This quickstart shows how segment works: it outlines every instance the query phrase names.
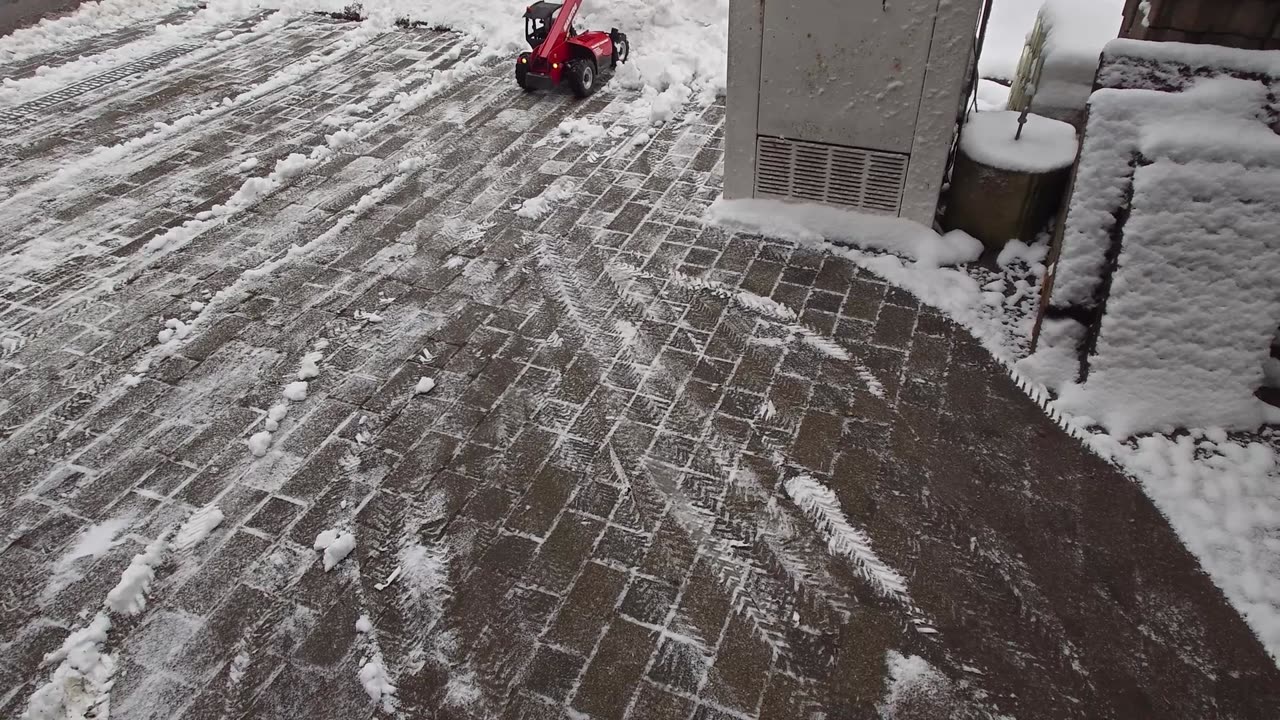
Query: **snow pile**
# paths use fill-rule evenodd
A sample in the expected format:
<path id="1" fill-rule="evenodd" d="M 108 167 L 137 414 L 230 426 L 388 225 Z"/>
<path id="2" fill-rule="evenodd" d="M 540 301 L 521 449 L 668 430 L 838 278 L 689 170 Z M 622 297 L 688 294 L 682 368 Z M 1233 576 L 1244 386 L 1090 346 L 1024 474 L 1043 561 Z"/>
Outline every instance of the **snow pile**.
<path id="1" fill-rule="evenodd" d="M 931 229 L 909 220 L 895 217 L 864 214 L 829 206 L 758 199 L 730 200 L 719 199 L 708 209 L 707 220 L 712 223 L 733 229 L 803 242 L 828 241 L 891 253 L 913 260 L 919 267 L 932 268 L 969 262 L 977 259 L 983 250 L 981 242 L 958 230 L 940 235 Z"/>
<path id="2" fill-rule="evenodd" d="M 1063 388 L 1077 381 L 1081 370 L 1080 348 L 1087 335 L 1087 326 L 1071 319 L 1046 318 L 1041 325 L 1036 352 L 1016 362 L 1015 370 L 1056 393 L 1060 393 Z"/>
<path id="3" fill-rule="evenodd" d="M 116 665 L 113 655 L 103 653 L 101 648 L 111 627 L 111 620 L 105 612 L 99 612 L 88 626 L 71 634 L 58 650 L 45 655 L 42 664 L 59 663 L 50 680 L 35 691 L 29 701 L 22 720 L 66 720 L 70 718 L 109 717 L 109 696 Z"/>
<path id="4" fill-rule="evenodd" d="M 122 29 L 143 25 L 177 9 L 178 5 L 174 0 L 101 0 L 81 4 L 74 13 L 57 19 L 44 19 L 32 26 L 17 30 L 0 39 L 0 64 L 14 64 L 29 58 L 75 42 L 86 40 Z"/>
<path id="5" fill-rule="evenodd" d="M 725 89 L 728 27 L 728 0 L 658 0 L 646 3 L 585 5 L 574 23 L 577 28 L 608 30 L 615 27 L 627 35 L 632 49 L 629 61 L 618 69 L 614 82 L 641 90 L 641 98 L 633 104 L 633 114 L 653 122 L 668 121 L 679 107 L 689 100 L 707 106 Z M 513 55 L 527 46 L 523 34 L 523 15 L 528 2 L 493 2 L 489 0 L 457 0 L 447 3 L 424 3 L 419 0 L 361 0 L 362 16 L 375 25 L 386 26 L 402 18 L 434 25 L 443 25 L 471 36 L 498 55 Z M 352 0 L 266 0 L 266 6 L 298 8 L 303 7 L 340 13 Z"/>
<path id="6" fill-rule="evenodd" d="M 391 683 L 390 678 L 384 665 L 380 658 L 369 658 L 359 671 L 358 676 L 363 687 L 371 699 L 379 703 L 384 712 L 394 712 L 396 687 Z"/>
<path id="7" fill-rule="evenodd" d="M 585 23 L 605 29 L 617 27 L 628 35 L 632 50 L 630 61 L 619 68 L 616 80 L 624 86 L 640 88 L 643 94 L 637 106 L 641 113 L 647 104 L 649 121 L 657 123 L 670 119 L 679 106 L 690 100 L 700 105 L 708 105 L 725 90 L 728 47 L 728 0 L 656 0 L 646 3 L 615 4 L 584 8 L 582 15 Z"/>
<path id="8" fill-rule="evenodd" d="M 421 377 L 415 386 L 414 391 L 416 395 L 428 394 L 436 385 L 434 379 L 427 377 Z"/>
<path id="9" fill-rule="evenodd" d="M 154 580 L 155 574 L 154 568 L 162 561 L 168 549 L 167 539 L 161 538 L 148 545 L 144 552 L 135 556 L 128 567 L 124 571 L 119 582 L 108 594 L 106 600 L 106 607 L 116 612 L 133 615 L 145 610 L 146 602 L 146 594 Z"/>
<path id="10" fill-rule="evenodd" d="M 384 712 L 389 713 L 394 712 L 396 704 L 395 694 L 398 689 L 393 685 L 375 641 L 370 641 L 371 652 L 364 662 L 358 673 L 359 679 L 370 699 L 378 703 Z M 359 634 L 372 638 L 373 626 L 367 615 L 361 615 L 356 622 L 355 629 Z"/>
<path id="11" fill-rule="evenodd" d="M 1028 114 L 1020 136 L 1018 134 L 1020 113 L 1012 111 L 972 112 L 961 133 L 960 147 L 966 156 L 987 166 L 1015 172 L 1044 173 L 1068 167 L 1074 162 L 1078 148 L 1075 128 L 1070 124 L 1049 118 Z"/>
<path id="12" fill-rule="evenodd" d="M 41 665 L 59 663 L 50 679 L 33 693 L 22 717 L 26 720 L 66 720 L 70 718 L 107 718 L 110 714 L 110 692 L 117 663 L 113 656 L 101 651 L 112 625 L 109 611 L 133 615 L 145 609 L 146 595 L 155 579 L 155 569 L 164 559 L 171 545 L 168 539 L 173 531 L 166 531 L 136 556 L 122 574 L 118 583 L 108 594 L 103 606 L 86 627 L 72 633 L 58 650 L 45 655 Z M 192 514 L 177 531 L 175 544 L 185 549 L 203 540 L 214 525 L 222 519 L 221 511 L 211 506 Z"/>
<path id="13" fill-rule="evenodd" d="M 319 364 L 324 358 L 323 351 L 328 347 L 329 341 L 322 339 L 313 344 L 313 350 L 302 356 L 296 376 L 300 379 L 286 384 L 282 391 L 283 401 L 272 406 L 268 411 L 262 430 L 251 435 L 248 441 L 250 451 L 256 457 L 264 457 L 269 450 L 274 433 L 278 430 L 280 421 L 287 415 L 291 402 L 301 402 L 306 400 L 309 386 L 308 381 L 320 376 Z"/>
<path id="14" fill-rule="evenodd" d="M 161 330 L 157 335 L 157 341 L 161 344 L 169 343 L 173 339 L 183 340 L 190 334 L 190 327 L 178 318 L 170 318 L 165 321 L 165 329 Z"/>
<path id="15" fill-rule="evenodd" d="M 320 533 L 314 541 L 313 548 L 318 551 L 323 551 L 323 558 L 324 570 L 328 572 L 352 552 L 356 544 L 353 533 L 340 531 L 336 529 L 330 529 Z"/>
<path id="16" fill-rule="evenodd" d="M 1261 82 L 1222 77 L 1200 80 L 1184 92 L 1168 93 L 1149 90 L 1099 89 L 1090 99 L 1090 121 L 1083 140 L 1073 194 L 1070 201 L 1062 243 L 1062 253 L 1056 269 L 1052 301 L 1055 306 L 1096 307 L 1116 217 L 1127 198 L 1128 186 L 1132 177 L 1134 156 L 1142 150 L 1145 128 L 1157 124 L 1149 148 L 1167 147 L 1173 133 L 1161 127 L 1173 117 L 1183 124 L 1207 129 L 1216 126 L 1231 127 L 1232 133 L 1211 135 L 1215 140 L 1201 139 L 1206 152 L 1233 142 L 1229 136 L 1238 131 L 1240 122 L 1263 122 L 1268 90 Z"/>

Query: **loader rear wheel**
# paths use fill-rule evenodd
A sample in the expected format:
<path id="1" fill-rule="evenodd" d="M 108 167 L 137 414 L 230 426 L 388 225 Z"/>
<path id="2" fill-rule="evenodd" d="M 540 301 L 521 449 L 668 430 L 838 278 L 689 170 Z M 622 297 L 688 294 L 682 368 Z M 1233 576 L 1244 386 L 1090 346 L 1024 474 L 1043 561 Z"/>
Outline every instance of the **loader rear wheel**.
<path id="1" fill-rule="evenodd" d="M 577 97 L 584 98 L 595 92 L 597 75 L 595 65 L 592 61 L 582 58 L 578 58 L 569 62 L 566 67 L 567 74 L 572 90 Z"/>

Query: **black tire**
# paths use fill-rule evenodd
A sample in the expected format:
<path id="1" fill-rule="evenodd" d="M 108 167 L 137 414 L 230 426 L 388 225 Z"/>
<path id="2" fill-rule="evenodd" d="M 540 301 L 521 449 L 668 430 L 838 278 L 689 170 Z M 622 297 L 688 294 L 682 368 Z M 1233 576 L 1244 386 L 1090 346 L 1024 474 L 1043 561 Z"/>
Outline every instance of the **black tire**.
<path id="1" fill-rule="evenodd" d="M 629 57 L 629 43 L 625 34 L 619 33 L 617 37 L 614 41 L 614 51 L 612 57 L 612 64 L 615 68 L 620 64 L 625 63 Z"/>
<path id="2" fill-rule="evenodd" d="M 596 90 L 597 82 L 597 75 L 595 62 L 584 58 L 577 58 L 569 62 L 565 68 L 570 85 L 575 95 L 580 98 L 584 98 L 590 95 Z"/>
<path id="3" fill-rule="evenodd" d="M 527 75 L 528 71 L 527 64 L 528 54 L 524 54 L 518 59 L 515 72 L 517 84 L 526 92 L 530 92 L 533 90 L 527 86 Z M 520 62 L 519 60 L 523 60 L 526 62 Z"/>

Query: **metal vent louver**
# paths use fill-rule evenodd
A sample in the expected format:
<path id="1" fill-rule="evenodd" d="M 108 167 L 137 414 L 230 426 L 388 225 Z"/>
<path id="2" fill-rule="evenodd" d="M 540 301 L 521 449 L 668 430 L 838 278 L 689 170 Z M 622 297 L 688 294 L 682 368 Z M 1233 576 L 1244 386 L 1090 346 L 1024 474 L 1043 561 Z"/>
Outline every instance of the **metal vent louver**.
<path id="1" fill-rule="evenodd" d="M 908 161 L 907 155 L 758 135 L 755 186 L 755 196 L 786 198 L 828 203 L 869 211 L 897 215 L 900 210 Z"/>

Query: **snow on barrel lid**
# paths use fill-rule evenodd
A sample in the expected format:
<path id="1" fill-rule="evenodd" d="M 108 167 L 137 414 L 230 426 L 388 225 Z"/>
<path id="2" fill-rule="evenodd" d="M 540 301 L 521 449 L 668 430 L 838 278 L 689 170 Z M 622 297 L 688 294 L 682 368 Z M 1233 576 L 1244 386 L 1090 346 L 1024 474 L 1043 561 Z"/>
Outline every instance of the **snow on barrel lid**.
<path id="1" fill-rule="evenodd" d="M 972 113 L 961 134 L 961 149 L 966 156 L 984 165 L 1015 172 L 1045 173 L 1069 166 L 1075 161 L 1078 145 L 1074 126 L 1067 123 L 1042 116 L 1028 114 L 1021 136 L 1017 139 L 1019 113 L 1014 111 L 990 111 Z"/>

